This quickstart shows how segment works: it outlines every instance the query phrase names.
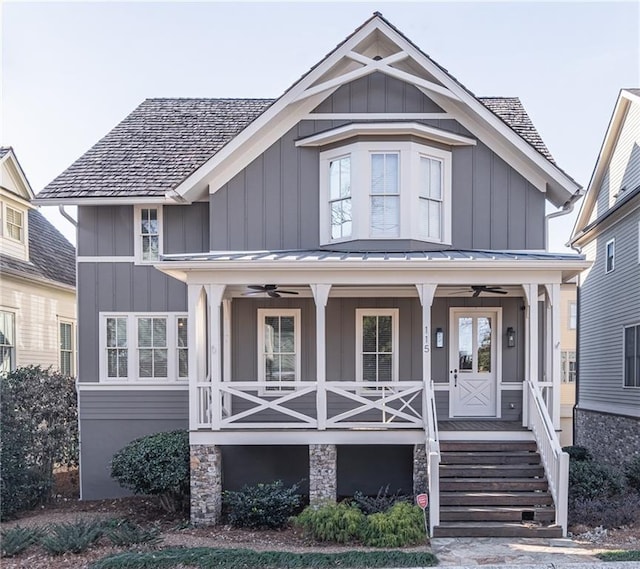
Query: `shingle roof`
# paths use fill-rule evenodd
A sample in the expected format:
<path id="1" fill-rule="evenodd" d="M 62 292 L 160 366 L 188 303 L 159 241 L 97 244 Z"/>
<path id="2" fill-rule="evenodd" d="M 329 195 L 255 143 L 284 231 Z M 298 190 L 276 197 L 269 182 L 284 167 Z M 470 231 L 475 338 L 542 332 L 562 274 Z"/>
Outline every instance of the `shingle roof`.
<path id="1" fill-rule="evenodd" d="M 272 104 L 273 99 L 147 99 L 109 133 L 40 192 L 37 199 L 55 198 L 149 196 L 160 197 L 175 187 L 212 156 Z M 554 162 L 518 98 L 483 97 L 478 99 L 547 159 Z"/>
<path id="2" fill-rule="evenodd" d="M 0 270 L 9 274 L 14 274 L 25 277 L 57 282 L 75 287 L 76 281 L 75 249 L 57 229 L 37 210 L 30 210 L 28 214 L 29 248 L 29 263 L 0 253 Z"/>
<path id="3" fill-rule="evenodd" d="M 266 109 L 272 103 L 272 99 L 147 99 L 109 133 L 40 192 L 37 198 L 62 197 L 86 197 L 161 196 L 181 182 L 211 157 Z"/>
<path id="4" fill-rule="evenodd" d="M 4 157 L 11 149 L 11 147 L 0 147 L 0 158 Z"/>

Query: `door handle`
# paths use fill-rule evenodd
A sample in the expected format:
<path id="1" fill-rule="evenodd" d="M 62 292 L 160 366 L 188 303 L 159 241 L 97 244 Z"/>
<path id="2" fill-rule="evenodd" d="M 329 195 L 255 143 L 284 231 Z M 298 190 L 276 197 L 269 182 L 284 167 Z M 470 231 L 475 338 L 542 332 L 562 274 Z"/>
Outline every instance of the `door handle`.
<path id="1" fill-rule="evenodd" d="M 454 382 L 454 387 L 457 387 L 457 381 L 458 373 L 457 375 L 458 370 L 456 369 L 453 370 L 449 372 L 452 374 L 453 374 Z"/>

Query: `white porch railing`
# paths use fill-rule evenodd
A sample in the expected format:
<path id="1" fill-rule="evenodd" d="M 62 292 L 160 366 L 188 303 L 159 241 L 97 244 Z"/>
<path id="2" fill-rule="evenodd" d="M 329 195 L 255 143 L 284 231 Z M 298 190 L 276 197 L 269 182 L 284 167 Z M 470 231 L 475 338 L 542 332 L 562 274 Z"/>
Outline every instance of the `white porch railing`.
<path id="1" fill-rule="evenodd" d="M 554 500 L 556 511 L 556 524 L 561 526 L 565 537 L 567 533 L 568 496 L 569 455 L 562 450 L 551 419 L 539 388 L 529 381 L 525 381 L 528 398 L 526 397 L 528 427 L 534 434 L 542 460 L 552 496 Z"/>
<path id="2" fill-rule="evenodd" d="M 425 414 L 424 421 L 426 440 L 427 473 L 428 477 L 429 509 L 429 528 L 430 534 L 432 537 L 435 526 L 439 525 L 440 521 L 440 501 L 439 478 L 439 469 L 441 457 L 440 451 L 434 388 L 432 382 L 424 389 L 424 402 Z"/>
<path id="3" fill-rule="evenodd" d="M 337 381 L 318 384 L 314 382 L 234 382 L 214 384 L 206 382 L 197 383 L 197 428 L 222 429 L 267 429 L 290 428 L 313 429 L 317 428 L 338 429 L 361 428 L 422 429 L 424 425 L 422 394 L 424 385 L 421 381 L 401 381 L 369 386 L 360 382 Z M 324 391 L 325 413 L 318 414 L 316 393 L 320 390 Z M 326 417 L 324 425 L 318 425 L 318 415 Z"/>

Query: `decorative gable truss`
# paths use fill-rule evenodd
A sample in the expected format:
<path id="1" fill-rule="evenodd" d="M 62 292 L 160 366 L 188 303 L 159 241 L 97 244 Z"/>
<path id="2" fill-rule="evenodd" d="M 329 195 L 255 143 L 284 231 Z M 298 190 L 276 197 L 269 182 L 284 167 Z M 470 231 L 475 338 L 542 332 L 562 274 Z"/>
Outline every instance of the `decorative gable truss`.
<path id="1" fill-rule="evenodd" d="M 324 119 L 365 120 L 389 120 L 454 119 L 525 177 L 556 207 L 562 207 L 579 196 L 580 186 L 545 156 L 520 136 L 447 72 L 421 51 L 379 14 L 375 13 L 371 18 L 290 88 L 263 113 L 210 159 L 183 181 L 169 197 L 189 201 L 197 200 L 207 191 L 214 193 L 300 121 Z M 430 113 L 320 113 L 314 111 L 320 104 L 342 86 L 375 73 L 380 73 L 412 85 L 433 101 L 444 112 Z M 434 128 L 431 133 L 434 141 L 451 134 Z"/>

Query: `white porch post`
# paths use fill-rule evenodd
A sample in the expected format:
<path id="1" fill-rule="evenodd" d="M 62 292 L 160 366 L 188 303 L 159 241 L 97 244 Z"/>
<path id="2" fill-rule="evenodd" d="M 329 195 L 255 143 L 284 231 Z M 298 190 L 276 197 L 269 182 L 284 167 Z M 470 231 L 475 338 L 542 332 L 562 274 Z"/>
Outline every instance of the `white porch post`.
<path id="1" fill-rule="evenodd" d="M 538 330 L 539 326 L 538 317 L 538 283 L 522 284 L 527 302 L 526 343 L 526 364 L 525 379 L 535 385 L 539 382 L 538 339 Z M 528 390 L 524 385 L 523 394 L 523 425 L 528 427 Z"/>
<path id="2" fill-rule="evenodd" d="M 189 430 L 197 430 L 199 421 L 199 401 L 198 384 L 203 378 L 200 362 L 203 352 L 203 339 L 200 333 L 203 314 L 200 304 L 202 286 L 190 284 L 187 291 L 188 301 L 188 323 L 187 327 L 188 341 L 189 397 Z"/>
<path id="3" fill-rule="evenodd" d="M 222 300 L 223 316 L 223 324 L 222 328 L 223 334 L 223 359 L 222 382 L 230 382 L 232 375 L 232 365 L 231 361 L 232 355 L 231 332 L 231 316 L 232 300 L 230 298 Z M 225 394 L 222 401 L 223 411 L 230 412 L 230 406 L 231 398 Z"/>
<path id="4" fill-rule="evenodd" d="M 551 375 L 547 380 L 552 383 L 552 408 L 550 411 L 555 429 L 560 429 L 561 401 L 561 364 L 560 315 L 561 308 L 560 295 L 560 284 L 549 284 L 545 285 L 551 307 L 550 343 L 551 352 L 548 356 L 550 373 Z"/>
<path id="5" fill-rule="evenodd" d="M 311 284 L 310 287 L 314 298 L 316 309 L 316 375 L 317 389 L 316 393 L 317 413 L 317 424 L 319 430 L 325 430 L 327 417 L 326 376 L 326 306 L 331 287 L 331 284 Z"/>
<path id="6" fill-rule="evenodd" d="M 422 329 L 423 337 L 422 368 L 423 381 L 429 385 L 431 382 L 431 338 L 432 334 L 431 327 L 431 309 L 437 285 L 433 284 L 421 284 L 416 284 L 416 285 L 422 308 Z"/>
<path id="7" fill-rule="evenodd" d="M 222 380 L 222 356 L 223 350 L 221 328 L 221 312 L 222 298 L 225 288 L 225 284 L 212 284 L 207 286 L 208 297 L 209 301 L 209 331 L 210 355 L 211 403 L 212 429 L 219 430 L 222 417 L 222 409 L 220 393 L 220 383 Z"/>

